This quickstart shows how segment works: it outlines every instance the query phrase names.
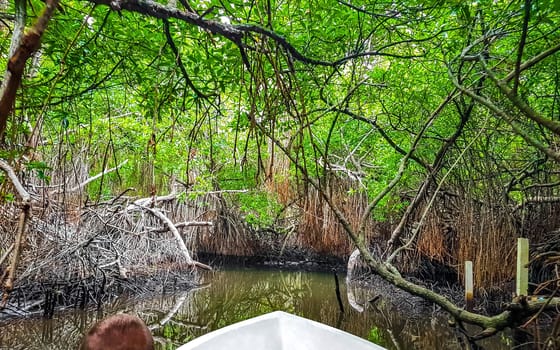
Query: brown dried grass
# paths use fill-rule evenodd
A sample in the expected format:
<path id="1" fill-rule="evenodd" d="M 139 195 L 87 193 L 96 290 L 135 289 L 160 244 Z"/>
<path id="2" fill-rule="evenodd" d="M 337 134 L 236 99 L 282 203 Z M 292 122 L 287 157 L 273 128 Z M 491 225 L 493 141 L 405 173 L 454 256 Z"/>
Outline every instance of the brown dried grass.
<path id="1" fill-rule="evenodd" d="M 515 278 L 515 264 L 516 240 L 518 233 L 513 218 L 503 214 L 503 211 L 465 199 L 457 200 L 453 205 L 446 207 L 444 202 L 434 207 L 423 228 L 417 244 L 417 259 L 426 258 L 442 263 L 455 269 L 461 282 L 464 277 L 464 262 L 468 260 L 473 262 L 474 283 L 477 288 L 491 288 L 502 284 Z"/>
<path id="2" fill-rule="evenodd" d="M 234 209 L 227 206 L 224 201 L 213 195 L 207 195 L 204 201 L 208 206 L 198 207 L 199 209 L 192 212 L 191 217 L 201 221 L 214 221 L 214 227 L 206 228 L 197 228 L 195 234 L 191 236 L 192 250 L 203 253 L 207 253 L 230 256 L 251 256 L 258 253 L 258 243 L 254 234 L 246 224 L 240 220 L 240 215 Z M 200 212 L 200 208 L 205 209 Z M 207 208 L 214 208 L 210 210 Z"/>
<path id="3" fill-rule="evenodd" d="M 301 206 L 303 214 L 300 221 L 296 238 L 296 244 L 302 247 L 310 249 L 316 253 L 345 258 L 348 257 L 353 249 L 353 244 L 335 215 L 326 202 L 322 200 L 319 194 L 316 190 L 310 189 L 302 200 Z M 353 230 L 357 231 L 360 223 L 360 219 L 367 205 L 367 195 L 358 193 L 350 194 L 349 190 L 352 184 L 348 182 L 340 180 L 336 180 L 331 183 L 330 193 L 333 203 L 340 209 L 350 224 Z M 377 223 L 370 220 L 367 224 L 365 231 L 367 242 L 372 238 L 377 227 Z"/>

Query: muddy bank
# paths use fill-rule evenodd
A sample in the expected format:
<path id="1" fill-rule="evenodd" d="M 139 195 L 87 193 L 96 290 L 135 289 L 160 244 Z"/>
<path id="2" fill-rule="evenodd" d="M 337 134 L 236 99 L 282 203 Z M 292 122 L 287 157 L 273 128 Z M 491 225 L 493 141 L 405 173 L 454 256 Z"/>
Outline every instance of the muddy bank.
<path id="1" fill-rule="evenodd" d="M 281 255 L 272 255 L 262 251 L 260 255 L 243 256 L 227 255 L 223 255 L 201 252 L 197 253 L 197 259 L 207 263 L 217 269 L 231 267 L 252 267 L 276 269 L 289 270 L 316 271 L 329 271 L 346 272 L 346 261 L 340 257 L 332 256 L 322 256 L 318 254 L 308 253 L 301 250 L 290 250 Z"/>
<path id="2" fill-rule="evenodd" d="M 98 308 L 122 294 L 139 295 L 189 287 L 194 285 L 193 270 L 178 247 L 176 238 L 168 231 L 151 230 L 157 220 L 137 212 L 96 210 L 84 210 L 78 222 L 69 222 L 67 215 L 62 216 L 56 211 L 34 216 L 30 224 L 22 254 L 18 262 L 13 288 L 3 290 L 5 305 L 0 308 L 0 317 L 11 317 L 42 316 L 50 319 L 56 310 L 70 308 Z M 17 221 L 12 217 L 0 224 L 1 240 L 10 239 L 8 234 Z M 0 275 L 5 274 L 8 269 L 7 264 L 0 267 Z"/>
<path id="3" fill-rule="evenodd" d="M 126 297 L 143 298 L 155 295 L 169 294 L 190 289 L 196 287 L 196 273 L 189 267 L 160 268 L 150 274 L 138 274 L 125 278 L 117 276 L 101 276 L 83 279 L 30 281 L 19 283 L 12 292 L 5 307 L 0 309 L 0 322 L 15 318 L 35 317 L 52 318 L 56 312 L 71 309 L 83 310 L 92 308 L 99 309 L 119 298 Z"/>

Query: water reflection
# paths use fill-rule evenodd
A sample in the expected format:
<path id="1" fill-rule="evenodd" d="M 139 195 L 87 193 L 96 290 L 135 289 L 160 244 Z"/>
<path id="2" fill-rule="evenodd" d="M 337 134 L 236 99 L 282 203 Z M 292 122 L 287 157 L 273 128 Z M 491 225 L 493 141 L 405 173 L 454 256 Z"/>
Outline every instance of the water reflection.
<path id="1" fill-rule="evenodd" d="M 340 313 L 335 291 L 334 274 L 323 273 L 244 269 L 234 269 L 200 274 L 201 283 L 208 283 L 201 288 L 172 295 L 164 295 L 141 301 L 122 298 L 108 306 L 101 312 L 71 312 L 59 313 L 51 320 L 21 320 L 0 326 L 0 349 L 75 349 L 85 329 L 106 315 L 122 311 L 136 313 L 148 323 L 156 341 L 156 349 L 175 349 L 180 345 L 208 332 L 242 320 L 276 310 L 282 310 L 327 324 L 342 329 L 391 349 L 461 349 L 451 329 L 445 325 L 446 320 L 430 316 L 429 308 L 419 313 L 411 303 L 408 307 L 397 307 L 372 290 L 353 285 L 350 294 L 354 308 L 344 299 L 344 314 Z M 509 349 L 497 337 L 486 343 L 488 349 Z M 346 287 L 342 285 L 342 296 L 347 295 Z M 364 309 L 361 313 L 355 309 Z M 372 298 L 376 303 L 369 303 Z"/>

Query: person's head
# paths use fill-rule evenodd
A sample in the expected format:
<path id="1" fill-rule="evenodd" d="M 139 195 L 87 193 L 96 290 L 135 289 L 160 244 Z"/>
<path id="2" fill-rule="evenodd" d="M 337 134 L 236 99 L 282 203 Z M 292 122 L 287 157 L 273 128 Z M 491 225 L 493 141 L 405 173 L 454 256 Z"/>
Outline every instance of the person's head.
<path id="1" fill-rule="evenodd" d="M 153 338 L 149 329 L 141 319 L 135 316 L 124 314 L 118 314 L 109 317 L 97 323 L 85 334 L 79 350 L 154 350 Z"/>

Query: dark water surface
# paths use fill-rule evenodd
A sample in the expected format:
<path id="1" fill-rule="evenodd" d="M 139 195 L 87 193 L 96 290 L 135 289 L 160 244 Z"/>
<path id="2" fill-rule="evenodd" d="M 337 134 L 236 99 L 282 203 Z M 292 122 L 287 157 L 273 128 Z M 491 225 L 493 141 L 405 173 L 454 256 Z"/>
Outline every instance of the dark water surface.
<path id="1" fill-rule="evenodd" d="M 76 349 L 84 331 L 98 320 L 106 315 L 123 311 L 137 314 L 146 321 L 152 330 L 156 343 L 156 349 L 174 349 L 194 338 L 221 327 L 275 310 L 282 310 L 339 328 L 391 349 L 401 350 L 418 349 L 460 349 L 455 333 L 446 324 L 446 318 L 432 316 L 431 307 L 426 305 L 419 313 L 414 304 L 406 300 L 401 301 L 402 305 L 398 307 L 386 301 L 381 292 L 353 285 L 349 288 L 354 296 L 356 308 L 365 307 L 361 313 L 349 305 L 348 290 L 344 283 L 344 276 L 339 274 L 344 313 L 340 312 L 335 291 L 335 282 L 333 273 L 267 270 L 237 268 L 200 274 L 201 282 L 207 284 L 201 288 L 172 295 L 157 296 L 139 301 L 121 298 L 99 311 L 69 311 L 56 313 L 52 320 L 32 319 L 11 321 L 0 325 L 0 349 Z M 509 338 L 502 336 L 493 338 L 482 344 L 488 349 L 511 349 Z M 374 305 L 366 301 L 380 295 Z"/>

